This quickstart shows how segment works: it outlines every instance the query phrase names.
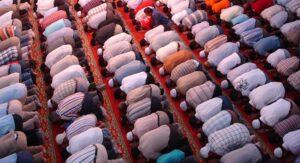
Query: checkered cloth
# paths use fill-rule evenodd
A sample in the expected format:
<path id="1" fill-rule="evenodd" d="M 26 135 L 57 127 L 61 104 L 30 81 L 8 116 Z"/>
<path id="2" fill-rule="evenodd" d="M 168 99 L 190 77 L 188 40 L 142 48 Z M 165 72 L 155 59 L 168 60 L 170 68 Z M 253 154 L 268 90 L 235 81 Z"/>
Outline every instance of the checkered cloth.
<path id="1" fill-rule="evenodd" d="M 230 124 L 232 120 L 231 115 L 228 111 L 225 110 L 220 112 L 219 113 L 212 117 L 206 122 L 203 124 L 202 129 L 206 136 L 208 136 L 213 133 L 219 130 L 227 127 L 231 125 Z"/>
<path id="2" fill-rule="evenodd" d="M 300 70 L 298 70 L 298 71 L 290 75 L 287 80 L 291 86 L 293 86 L 296 90 L 300 91 Z"/>
<path id="3" fill-rule="evenodd" d="M 239 123 L 235 123 L 235 124 L 221 130 L 215 132 L 211 134 L 208 138 L 209 145 L 211 151 L 221 156 L 222 156 L 227 153 L 239 148 L 250 142 L 250 134 L 248 128 L 244 125 Z"/>
<path id="4" fill-rule="evenodd" d="M 289 76 L 290 75 L 294 72 L 299 68 L 299 58 L 295 56 L 288 58 L 280 61 L 277 65 L 276 68 L 277 66 L 277 71 L 281 74 L 285 76 Z"/>
<path id="5" fill-rule="evenodd" d="M 204 21 L 208 19 L 206 11 L 202 10 L 198 10 L 193 13 L 189 15 L 182 20 L 182 24 L 188 28 L 191 29 L 193 25 L 194 25 L 200 22 Z"/>
<path id="6" fill-rule="evenodd" d="M 73 94 L 74 92 L 75 94 L 76 89 L 76 85 L 77 83 L 75 79 L 70 79 L 72 80 L 69 80 L 61 84 L 55 89 L 52 97 L 51 100 L 58 104 L 58 103 L 66 97 Z"/>
<path id="7" fill-rule="evenodd" d="M 102 4 L 103 4 L 102 0 L 92 0 L 88 2 L 83 8 L 82 12 L 86 14 L 90 11 L 88 10 L 90 10 Z"/>
<path id="8" fill-rule="evenodd" d="M 18 48 L 15 46 L 13 46 L 1 52 L 0 53 L 0 66 L 4 65 L 10 62 L 18 60 L 19 55 L 18 52 Z"/>
<path id="9" fill-rule="evenodd" d="M 58 11 L 57 11 L 53 13 L 44 19 L 41 23 L 41 27 L 44 29 L 51 24 L 57 21 L 58 20 L 63 19 L 67 19 L 67 15 L 65 11 L 61 10 L 60 10 Z"/>
<path id="10" fill-rule="evenodd" d="M 0 28 L 0 41 L 3 41 L 11 37 L 14 37 L 15 35 L 15 29 L 14 31 L 15 26 L 6 26 L 8 27 Z"/>

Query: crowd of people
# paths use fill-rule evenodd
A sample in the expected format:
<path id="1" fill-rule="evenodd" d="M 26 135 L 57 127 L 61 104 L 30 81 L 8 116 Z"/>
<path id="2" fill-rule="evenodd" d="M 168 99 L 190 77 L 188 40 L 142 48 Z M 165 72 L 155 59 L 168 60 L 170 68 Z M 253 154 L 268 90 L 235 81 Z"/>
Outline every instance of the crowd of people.
<path id="1" fill-rule="evenodd" d="M 64 126 L 64 132 L 57 135 L 55 139 L 57 144 L 59 144 L 61 149 L 62 159 L 69 163 L 82 162 L 124 162 L 120 155 L 119 149 L 112 138 L 111 133 L 106 127 L 104 122 L 106 118 L 106 112 L 103 106 L 103 98 L 102 93 L 103 85 L 99 85 L 95 84 L 92 72 L 86 58 L 79 32 L 76 27 L 75 20 L 71 13 L 69 5 L 64 1 L 53 1 L 55 2 L 37 0 L 34 9 L 35 15 L 39 23 L 39 30 L 41 37 L 41 50 L 43 54 L 43 63 L 40 68 L 44 74 L 44 80 L 47 86 L 47 95 L 49 99 L 47 103 L 49 111 L 49 118 L 52 123 L 61 124 Z"/>
<path id="2" fill-rule="evenodd" d="M 32 4 L 27 1 L 17 1 L 1 0 L 0 5 L 0 139 L 0 162 L 46 162 L 43 136 L 38 110 L 42 107 L 39 90 L 36 85 L 36 67 L 42 71 L 47 95 L 47 105 L 50 123 L 59 124 L 63 131 L 54 138 L 59 147 L 63 161 L 70 163 L 89 162 L 103 163 L 108 162 L 118 163 L 127 162 L 122 157 L 122 153 L 105 123 L 108 116 L 104 107 L 105 100 L 101 92 L 108 88 L 114 92 L 114 101 L 121 101 L 118 108 L 121 127 L 127 131 L 124 136 L 129 141 L 132 157 L 137 160 L 154 161 L 161 163 L 180 162 L 194 163 L 198 161 L 196 155 L 203 159 L 226 163 L 239 162 L 278 162 L 290 156 L 297 163 L 300 159 L 300 111 L 299 107 L 300 75 L 299 63 L 300 45 L 300 0 L 256 0 L 252 1 L 232 0 L 115 0 L 77 0 L 72 7 L 66 0 L 37 0 Z M 87 55 L 80 35 L 91 33 L 90 47 L 97 47 L 97 55 L 102 77 L 108 79 L 107 84 L 97 85 L 87 58 Z M 187 136 L 170 107 L 173 100 L 179 101 L 182 112 L 188 116 L 190 125 L 197 133 L 197 139 L 202 147 L 193 151 Z M 43 64 L 38 68 L 32 55 L 32 46 L 36 37 L 40 37 L 40 48 Z M 123 18 L 115 11 L 119 8 L 127 12 L 136 31 L 130 31 L 126 28 Z M 38 33 L 34 33 L 29 17 L 29 12 L 32 8 L 38 25 Z M 136 46 L 134 39 L 134 32 L 145 32 L 144 37 Z M 152 68 L 156 68 L 165 81 L 154 77 Z M 249 117 L 251 126 L 247 125 L 239 112 Z M 257 138 L 256 131 L 265 135 L 263 140 Z M 84 26 L 84 32 L 77 29 L 80 25 Z M 273 155 L 267 152 L 270 145 Z M 162 86 L 160 82 L 165 82 L 167 89 Z M 188 41 L 182 40 L 182 35 L 186 37 Z M 76 22 L 75 16 L 82 20 Z M 73 15 L 72 10 L 75 10 L 77 15 Z M 169 101 L 166 96 L 173 98 Z"/>
<path id="3" fill-rule="evenodd" d="M 31 5 L 26 1 L 1 1 L 0 4 L 0 59 L 0 137 L 1 144 L 0 151 L 0 162 L 44 162 L 45 160 L 44 156 L 45 150 L 43 146 L 43 135 L 40 122 L 38 110 L 42 107 L 39 98 L 39 91 L 36 85 L 36 71 L 35 73 L 36 64 L 32 59 L 32 51 L 33 41 L 36 36 L 32 29 L 32 25 L 28 18 L 28 11 Z"/>
<path id="4" fill-rule="evenodd" d="M 144 39 L 140 43 L 145 49 L 145 54 L 150 56 L 152 66 L 160 66 L 159 74 L 163 76 L 169 75 L 165 85 L 171 88 L 170 96 L 178 100 L 185 99 L 179 104 L 182 110 L 188 112 L 192 111 L 194 115 L 190 117 L 190 124 L 200 130 L 199 137 L 201 142 L 206 145 L 198 151 L 202 158 L 216 158 L 209 153 L 217 154 L 222 162 L 257 162 L 270 160 L 268 154 L 261 148 L 261 144 L 253 142 L 252 136 L 246 126 L 242 124 L 237 115 L 232 109 L 234 107 L 231 102 L 240 99 L 239 105 L 244 105 L 244 112 L 252 117 L 252 128 L 256 130 L 264 128 L 258 132 L 264 132 L 267 136 L 270 143 L 278 147 L 274 151 L 274 157 L 281 158 L 292 154 L 295 159 L 300 154 L 297 146 L 300 142 L 298 138 L 300 130 L 299 121 L 299 96 L 297 92 L 293 101 L 287 93 L 299 91 L 299 45 L 300 41 L 299 16 L 299 1 L 292 0 L 288 1 L 280 1 L 258 0 L 251 2 L 220 0 L 214 1 L 174 0 L 158 0 L 154 5 L 148 1 L 128 0 L 130 1 L 118 1 L 117 6 L 124 7 L 124 11 L 129 13 L 137 31 L 146 31 Z M 207 73 L 206 69 L 212 69 L 215 73 L 216 78 L 223 80 L 219 87 Z M 194 51 L 200 49 L 199 56 L 208 60 L 202 65 L 194 55 Z M 179 36 L 180 32 L 184 32 L 190 43 L 188 48 Z M 222 94 L 222 90 L 231 90 L 230 100 Z"/>

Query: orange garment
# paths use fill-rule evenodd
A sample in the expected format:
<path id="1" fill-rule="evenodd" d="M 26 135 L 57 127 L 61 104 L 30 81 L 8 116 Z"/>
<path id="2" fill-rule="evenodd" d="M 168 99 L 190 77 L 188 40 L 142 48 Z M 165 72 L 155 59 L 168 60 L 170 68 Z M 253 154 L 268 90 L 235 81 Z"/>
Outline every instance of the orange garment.
<path id="1" fill-rule="evenodd" d="M 217 13 L 217 14 L 221 13 L 221 10 L 226 8 L 230 7 L 230 1 L 228 0 L 223 0 L 219 1 L 219 2 L 214 4 L 212 7 L 212 9 L 213 13 Z"/>
<path id="2" fill-rule="evenodd" d="M 192 51 L 188 50 L 183 50 L 176 52 L 171 55 L 167 57 L 164 63 L 164 65 L 163 65 L 166 72 L 171 73 L 173 69 L 174 68 L 181 63 L 182 63 L 190 59 L 193 59 L 193 55 Z"/>
<path id="3" fill-rule="evenodd" d="M 205 0 L 205 4 L 210 7 L 219 2 L 221 0 Z"/>

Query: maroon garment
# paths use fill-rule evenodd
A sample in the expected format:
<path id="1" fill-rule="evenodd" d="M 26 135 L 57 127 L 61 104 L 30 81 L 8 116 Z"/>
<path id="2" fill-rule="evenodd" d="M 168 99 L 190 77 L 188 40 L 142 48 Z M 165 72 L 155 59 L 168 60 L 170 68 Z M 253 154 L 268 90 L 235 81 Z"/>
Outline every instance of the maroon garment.
<path id="1" fill-rule="evenodd" d="M 299 114 L 296 114 L 292 115 L 284 120 L 281 120 L 283 121 L 277 123 L 274 127 L 275 132 L 280 136 L 282 137 L 289 132 L 292 131 L 296 130 L 300 128 L 300 116 Z"/>
<path id="2" fill-rule="evenodd" d="M 89 10 L 95 7 L 97 7 L 97 6 L 102 4 L 103 3 L 102 0 L 92 0 L 86 4 L 83 8 L 82 12 L 85 14 L 87 14 Z"/>
<path id="3" fill-rule="evenodd" d="M 273 0 L 256 0 L 256 1 L 251 3 L 251 5 L 252 11 L 258 14 L 259 14 L 265 9 L 273 5 L 274 4 Z"/>

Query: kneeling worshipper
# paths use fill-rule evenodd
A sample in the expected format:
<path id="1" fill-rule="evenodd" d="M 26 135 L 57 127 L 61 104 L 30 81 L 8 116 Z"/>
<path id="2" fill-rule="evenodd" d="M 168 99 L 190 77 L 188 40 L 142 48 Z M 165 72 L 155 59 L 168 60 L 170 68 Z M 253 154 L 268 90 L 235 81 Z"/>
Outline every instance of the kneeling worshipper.
<path id="1" fill-rule="evenodd" d="M 300 129 L 296 129 L 298 130 L 292 131 L 290 132 L 285 135 L 284 134 L 282 148 L 279 147 L 274 150 L 274 155 L 278 158 L 280 158 L 286 155 L 287 152 L 289 152 L 297 156 L 299 156 L 300 155 L 299 144 L 300 142 L 298 138 L 299 138 L 300 134 Z"/>
<path id="2" fill-rule="evenodd" d="M 114 150 L 112 146 L 111 137 L 111 136 L 108 129 L 104 128 L 94 127 L 92 127 L 81 133 L 76 135 L 70 139 L 67 147 L 66 148 L 67 151 L 71 154 L 73 154 L 79 151 L 92 144 L 98 143 L 101 144 L 102 144 L 107 147 L 105 148 L 108 150 Z"/>
<path id="3" fill-rule="evenodd" d="M 249 100 L 250 98 L 249 104 L 255 108 L 255 109 L 260 110 L 264 107 L 272 103 L 285 96 L 285 89 L 282 83 L 280 82 L 271 82 L 264 85 L 258 87 L 251 91 L 249 95 Z M 272 93 L 270 95 L 270 92 L 274 92 Z"/>
<path id="4" fill-rule="evenodd" d="M 95 93 L 91 92 L 87 93 L 78 92 L 65 98 L 59 102 L 59 103 L 56 110 L 52 112 L 51 113 L 49 117 L 50 118 L 52 122 L 57 122 L 62 120 L 66 121 L 73 120 L 82 115 L 91 114 L 89 113 L 94 113 L 97 117 L 100 120 L 105 118 L 104 111 L 104 110 L 101 105 L 103 101 L 100 101 L 99 96 Z"/>
<path id="5" fill-rule="evenodd" d="M 43 146 L 29 146 L 27 140 L 28 139 L 29 139 L 23 132 L 19 131 L 10 131 L 10 132 L 0 138 L 0 140 L 2 144 L 0 148 L 0 161 L 8 162 L 13 161 L 15 161 L 19 159 L 23 161 L 35 162 L 43 162 L 46 160 L 43 156 L 45 152 L 45 150 Z"/>
<path id="6" fill-rule="evenodd" d="M 75 93 L 80 92 L 86 93 L 95 89 L 96 86 L 95 83 L 90 83 L 86 80 L 82 78 L 73 78 L 62 83 L 56 88 L 55 88 L 52 96 L 51 99 L 48 100 L 48 107 L 51 108 L 56 108 L 60 101 L 69 96 Z"/>
<path id="7" fill-rule="evenodd" d="M 284 119 L 290 115 L 296 114 L 300 114 L 300 111 L 298 107 L 294 102 L 289 99 L 280 99 L 275 102 L 262 108 L 260 111 L 260 116 L 259 118 L 252 121 L 252 125 L 254 129 L 258 129 L 261 128 L 262 125 L 266 125 L 270 127 L 274 127 L 278 122 Z"/>
<path id="8" fill-rule="evenodd" d="M 119 99 L 124 99 L 129 92 L 134 89 L 144 85 L 147 84 L 151 84 L 155 82 L 155 80 L 151 73 L 141 72 L 126 77 L 122 80 L 121 85 L 120 87 L 115 90 L 114 96 Z"/>
<path id="9" fill-rule="evenodd" d="M 173 123 L 175 124 L 167 125 L 163 125 L 157 128 L 146 133 L 139 139 L 139 143 L 138 147 L 133 148 L 132 152 L 135 157 L 136 157 L 141 153 L 147 160 L 151 159 L 155 160 L 156 159 L 162 154 L 165 152 L 171 151 L 175 149 L 179 149 L 183 151 L 187 156 L 191 154 L 191 150 L 189 146 L 189 144 L 187 140 L 182 134 L 180 130 L 182 128 L 178 125 L 180 124 Z"/>
<path id="10" fill-rule="evenodd" d="M 163 125 L 167 125 L 173 123 L 173 118 L 171 113 L 162 111 L 157 111 L 153 113 L 144 117 L 142 117 L 136 120 L 134 124 L 134 128 L 132 131 L 128 132 L 126 136 L 127 140 L 132 141 L 133 141 L 140 138 L 146 133 Z"/>
<path id="11" fill-rule="evenodd" d="M 193 52 L 189 50 L 181 50 L 179 51 L 174 53 L 166 57 L 165 61 L 164 61 L 163 65 L 159 70 L 160 75 L 163 75 L 170 74 L 175 67 L 181 63 L 185 62 L 186 61 L 194 58 L 193 56 Z"/>
<path id="12" fill-rule="evenodd" d="M 223 30 L 220 26 L 214 25 L 207 27 L 197 32 L 195 36 L 195 41 L 191 42 L 190 44 L 190 48 L 192 49 L 196 49 L 200 47 L 204 47 L 205 44 L 209 41 L 217 37 L 218 35 L 223 34 Z"/>
<path id="13" fill-rule="evenodd" d="M 194 127 L 202 126 L 201 125 L 202 121 L 204 123 L 208 121 L 211 118 L 220 112 L 224 110 L 228 111 L 229 110 L 233 108 L 232 104 L 227 97 L 223 96 L 219 96 L 208 100 L 198 105 L 195 109 L 195 115 L 190 118 L 190 124 Z"/>
<path id="14" fill-rule="evenodd" d="M 205 146 L 200 149 L 200 155 L 204 158 L 209 158 L 210 154 L 210 152 L 214 153 L 220 156 L 222 156 L 232 151 L 242 147 L 247 144 L 251 142 L 251 138 L 250 133 L 247 127 L 244 125 L 240 123 L 235 123 L 225 128 L 215 132 L 208 136 L 208 142 Z"/>
<path id="15" fill-rule="evenodd" d="M 204 21 L 207 21 L 208 19 L 208 17 L 206 11 L 202 10 L 197 10 L 192 13 L 188 15 L 182 19 L 182 23 L 179 27 L 179 30 L 183 32 L 184 31 L 189 30 L 187 29 L 192 29 L 193 26 Z"/>
<path id="16" fill-rule="evenodd" d="M 103 46 L 106 41 L 107 40 L 113 36 L 122 33 L 124 31 L 122 25 L 121 25 L 117 23 L 113 22 L 106 25 L 105 25 L 97 30 L 93 35 L 93 40 L 92 38 L 91 43 L 94 47 L 96 44 L 100 44 L 98 45 Z M 99 53 L 101 54 L 103 50 Z M 126 41 L 125 39 L 124 41 Z"/>
<path id="17" fill-rule="evenodd" d="M 159 48 L 166 46 L 168 44 L 173 41 L 180 41 L 180 40 L 179 36 L 177 32 L 172 30 L 173 31 L 168 31 L 154 35 L 149 41 L 150 41 L 149 44 L 150 44 L 149 47 L 146 48 L 145 51 L 146 54 L 149 55 L 154 51 L 156 52 Z"/>
<path id="18" fill-rule="evenodd" d="M 129 105 L 139 101 L 146 98 L 150 98 L 154 97 L 160 100 L 163 100 L 165 97 L 163 88 L 162 88 L 155 84 L 147 84 L 149 85 L 144 85 L 139 87 L 132 90 L 127 94 L 126 99 L 125 101 L 120 103 L 119 105 L 119 109 L 122 110 L 126 110 Z"/>
<path id="19" fill-rule="evenodd" d="M 118 85 L 122 83 L 122 80 L 128 76 L 138 73 L 143 72 L 149 72 L 150 70 L 151 69 L 142 62 L 136 60 L 124 65 L 116 70 L 113 77 L 109 81 L 109 85 L 110 87 L 114 87 L 114 85 Z"/>
<path id="20" fill-rule="evenodd" d="M 107 149 L 102 144 L 96 143 L 98 144 L 92 144 L 77 152 L 71 155 L 66 161 L 66 163 L 83 162 L 87 160 L 96 160 L 94 161 L 98 163 L 107 162 L 118 163 L 122 163 L 126 162 L 121 158 L 117 159 L 109 159 L 109 155 Z M 86 157 L 83 157 L 84 156 Z"/>
<path id="21" fill-rule="evenodd" d="M 176 81 L 176 87 L 172 89 L 171 88 L 170 94 L 172 98 L 176 98 L 182 96 L 180 95 L 185 96 L 188 90 L 194 87 L 202 84 L 206 82 L 207 80 L 206 74 L 201 71 L 195 71 L 191 73 L 181 77 Z"/>
<path id="22" fill-rule="evenodd" d="M 227 109 L 229 110 L 223 110 L 218 113 L 214 115 L 205 122 L 203 124 L 201 130 L 198 134 L 197 136 L 203 141 L 201 142 L 205 142 L 206 138 L 210 135 L 217 131 L 227 127 L 231 125 L 231 124 L 238 123 L 239 121 L 238 116 L 234 111 Z"/>
<path id="23" fill-rule="evenodd" d="M 172 54 L 177 52 L 181 50 L 186 50 L 187 48 L 183 42 L 179 41 L 173 41 L 168 44 L 158 49 L 155 54 L 156 55 L 151 58 L 151 63 L 152 65 L 156 65 L 160 63 L 164 63 L 164 62 L 168 56 L 172 55 Z"/>
<path id="24" fill-rule="evenodd" d="M 202 66 L 197 60 L 191 59 L 192 60 L 188 60 L 182 63 L 181 63 L 174 68 L 171 73 L 169 79 L 166 80 L 166 83 L 168 87 L 171 87 L 176 84 L 178 80 L 179 80 L 185 76 L 190 74 L 191 73 L 201 70 Z"/>
<path id="25" fill-rule="evenodd" d="M 161 100 L 155 97 L 151 97 L 153 98 L 145 98 L 141 100 L 131 104 L 127 106 L 126 110 L 121 110 L 121 113 L 126 113 L 126 118 L 125 115 L 121 117 L 122 123 L 122 125 L 125 125 L 127 123 L 127 119 L 130 124 L 134 124 L 137 119 L 143 117 L 160 110 L 164 111 L 165 110 L 168 108 L 168 101 L 164 100 Z"/>
<path id="26" fill-rule="evenodd" d="M 214 97 L 220 96 L 222 93 L 221 88 L 217 85 L 211 81 L 206 81 L 204 83 L 194 87 L 190 88 L 186 93 L 185 101 L 181 102 L 180 105 L 182 109 L 182 110 L 186 110 L 189 108 L 195 108 L 200 104 Z"/>

